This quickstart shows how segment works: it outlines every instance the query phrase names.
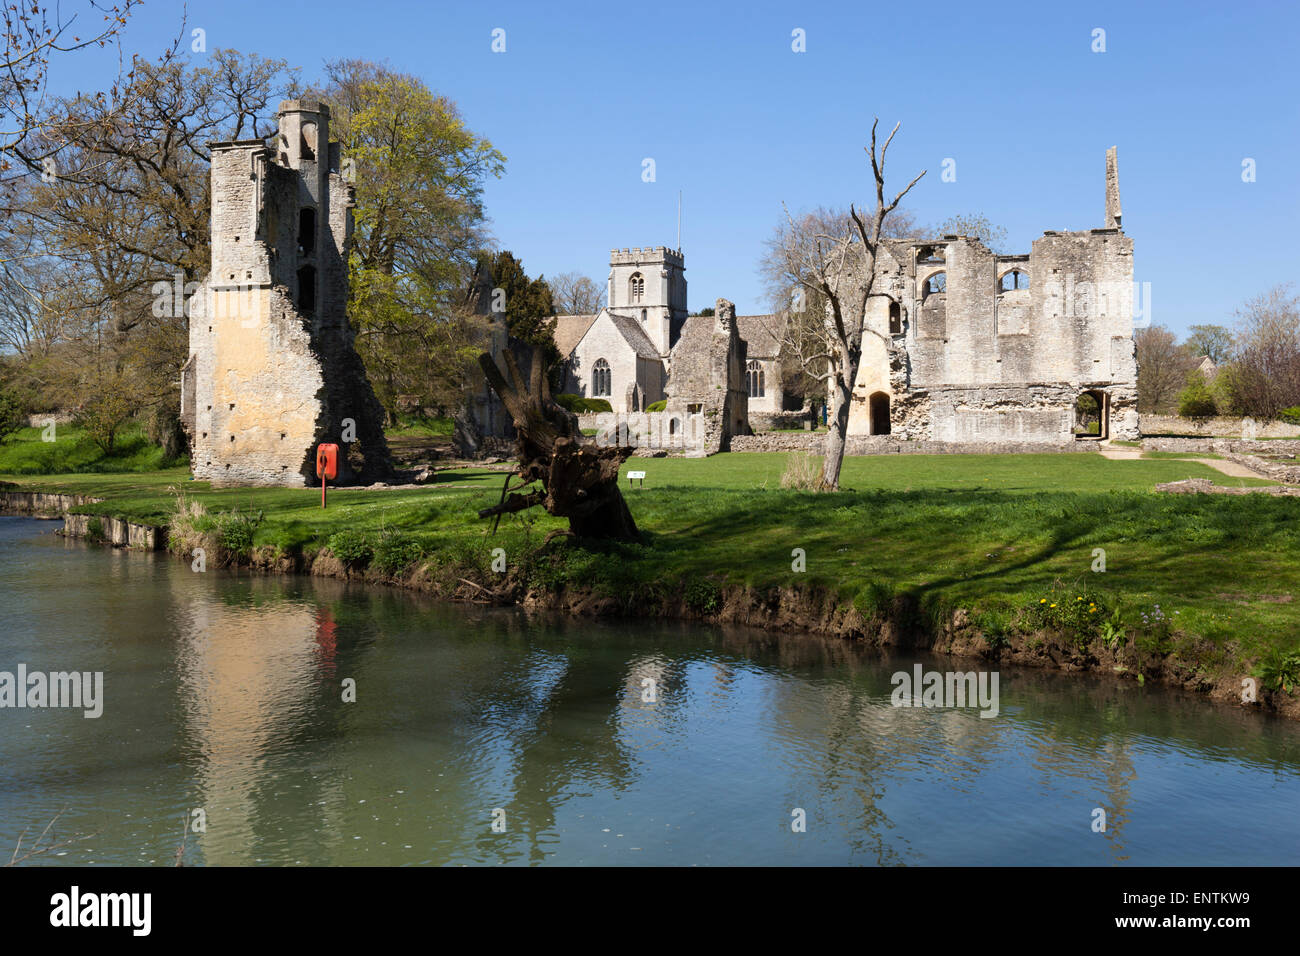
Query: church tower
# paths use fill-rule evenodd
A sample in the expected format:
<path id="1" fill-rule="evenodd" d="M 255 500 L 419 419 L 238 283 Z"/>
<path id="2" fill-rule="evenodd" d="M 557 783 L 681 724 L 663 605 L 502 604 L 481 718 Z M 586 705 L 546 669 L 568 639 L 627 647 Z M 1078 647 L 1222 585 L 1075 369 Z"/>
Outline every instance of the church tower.
<path id="1" fill-rule="evenodd" d="M 609 308 L 615 313 L 635 318 L 663 356 L 667 356 L 676 340 L 687 315 L 687 291 L 682 252 L 660 247 L 611 250 L 608 296 Z"/>

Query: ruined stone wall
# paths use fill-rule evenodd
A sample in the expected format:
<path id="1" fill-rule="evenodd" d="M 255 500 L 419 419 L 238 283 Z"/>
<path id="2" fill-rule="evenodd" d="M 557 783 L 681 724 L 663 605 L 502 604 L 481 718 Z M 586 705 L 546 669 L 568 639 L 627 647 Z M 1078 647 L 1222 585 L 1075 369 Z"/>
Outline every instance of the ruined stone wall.
<path id="1" fill-rule="evenodd" d="M 854 436 L 846 440 L 845 454 L 852 456 L 896 454 L 1004 454 L 1097 452 L 1100 446 L 1095 442 L 1040 442 L 963 442 L 957 443 L 926 440 L 905 440 L 891 435 L 883 436 Z M 803 452 L 820 455 L 824 452 L 826 433 L 764 433 L 748 436 L 736 436 L 731 441 L 731 452 Z"/>
<path id="2" fill-rule="evenodd" d="M 729 450 L 731 436 L 748 433 L 748 397 L 745 383 L 746 343 L 739 337 L 734 304 L 724 299 L 717 299 L 714 317 L 697 316 L 688 319 L 681 337 L 671 353 L 670 372 L 666 388 L 667 396 L 666 412 L 684 418 L 698 413 L 703 416 L 705 432 L 702 455 Z"/>
<path id="3" fill-rule="evenodd" d="M 367 380 L 346 315 L 347 290 L 346 249 L 351 231 L 352 188 L 327 161 L 328 110 L 310 101 L 281 103 L 280 126 L 274 149 L 259 141 L 214 144 L 212 156 L 212 269 L 190 302 L 190 356 L 182 375 L 182 418 L 191 438 L 193 475 L 220 485 L 315 485 L 315 448 L 321 442 L 337 442 L 344 452 L 338 483 L 383 480 L 392 474 L 383 428 L 384 413 Z"/>

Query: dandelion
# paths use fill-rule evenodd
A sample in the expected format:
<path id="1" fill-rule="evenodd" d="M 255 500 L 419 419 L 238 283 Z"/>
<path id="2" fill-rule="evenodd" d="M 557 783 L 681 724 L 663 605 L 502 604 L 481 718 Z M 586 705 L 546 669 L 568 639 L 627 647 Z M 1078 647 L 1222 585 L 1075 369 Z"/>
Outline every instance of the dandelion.
<path id="1" fill-rule="evenodd" d="M 1052 608 L 1056 608 L 1058 604 L 1054 603 L 1053 603 L 1049 606 Z"/>
<path id="2" fill-rule="evenodd" d="M 1047 603 L 1046 599 L 1041 599 L 1039 604 L 1043 604 Z"/>

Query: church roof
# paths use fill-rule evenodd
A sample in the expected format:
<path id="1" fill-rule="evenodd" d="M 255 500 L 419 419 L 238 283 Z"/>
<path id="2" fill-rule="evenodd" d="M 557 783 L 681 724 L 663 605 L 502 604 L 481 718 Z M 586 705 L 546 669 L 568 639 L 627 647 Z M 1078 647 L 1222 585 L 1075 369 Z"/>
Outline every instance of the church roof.
<path id="1" fill-rule="evenodd" d="M 615 325 L 640 357 L 660 359 L 660 353 L 643 329 L 637 319 L 619 314 L 606 310 Z"/>
<path id="2" fill-rule="evenodd" d="M 785 316 L 780 314 L 764 314 L 758 315 L 736 316 L 738 334 L 748 345 L 747 354 L 748 358 L 776 358 L 779 353 L 781 339 L 784 334 Z"/>
<path id="3" fill-rule="evenodd" d="M 566 358 L 571 354 L 596 319 L 598 314 L 587 315 L 567 315 L 557 316 L 554 337 L 560 355 Z"/>

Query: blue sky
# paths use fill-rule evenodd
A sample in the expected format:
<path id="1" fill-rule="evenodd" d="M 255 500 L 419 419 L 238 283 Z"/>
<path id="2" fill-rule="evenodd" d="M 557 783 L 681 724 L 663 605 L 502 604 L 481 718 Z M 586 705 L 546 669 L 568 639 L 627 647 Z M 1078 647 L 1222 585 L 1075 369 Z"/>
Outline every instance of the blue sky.
<path id="1" fill-rule="evenodd" d="M 345 56 L 388 61 L 457 101 L 471 127 L 508 156 L 507 174 L 485 192 L 493 232 L 535 274 L 578 270 L 604 283 L 610 247 L 676 244 L 677 191 L 683 194 L 682 234 L 692 310 L 726 296 L 745 314 L 768 306 L 755 266 L 786 202 L 793 211 L 871 195 L 864 148 L 873 114 L 887 127 L 903 123 L 889 156 L 886 185 L 897 189 L 924 167 L 929 172 L 907 200 L 921 222 L 936 223 L 952 213 L 979 212 L 1008 229 L 1010 251 L 1024 252 L 1043 230 L 1099 227 L 1104 213 L 1104 150 L 1118 145 L 1125 231 L 1135 240 L 1135 278 L 1150 284 L 1153 321 L 1180 331 L 1195 323 L 1226 323 L 1245 298 L 1300 276 L 1300 123 L 1300 8 L 1292 3 L 944 3 L 883 5 L 863 2 L 405 3 L 320 0 L 311 4 L 200 0 L 188 3 L 188 25 L 205 29 L 209 51 L 224 46 L 286 59 L 313 79 L 327 60 Z M 125 50 L 155 57 L 179 31 L 182 6 L 153 0 L 133 17 L 125 36 Z M 65 59 L 53 79 L 61 91 L 103 87 L 115 62 L 97 54 Z M 506 53 L 491 52 L 493 29 L 505 29 Z M 806 53 L 791 51 L 794 29 L 806 31 Z M 642 181 L 642 160 L 655 159 L 656 182 Z M 1256 182 L 1241 181 L 1245 158 L 1256 161 Z M 956 182 L 940 181 L 947 158 L 955 160 Z M 1105 53 L 1091 51 L 1096 28 L 1105 29 Z"/>

